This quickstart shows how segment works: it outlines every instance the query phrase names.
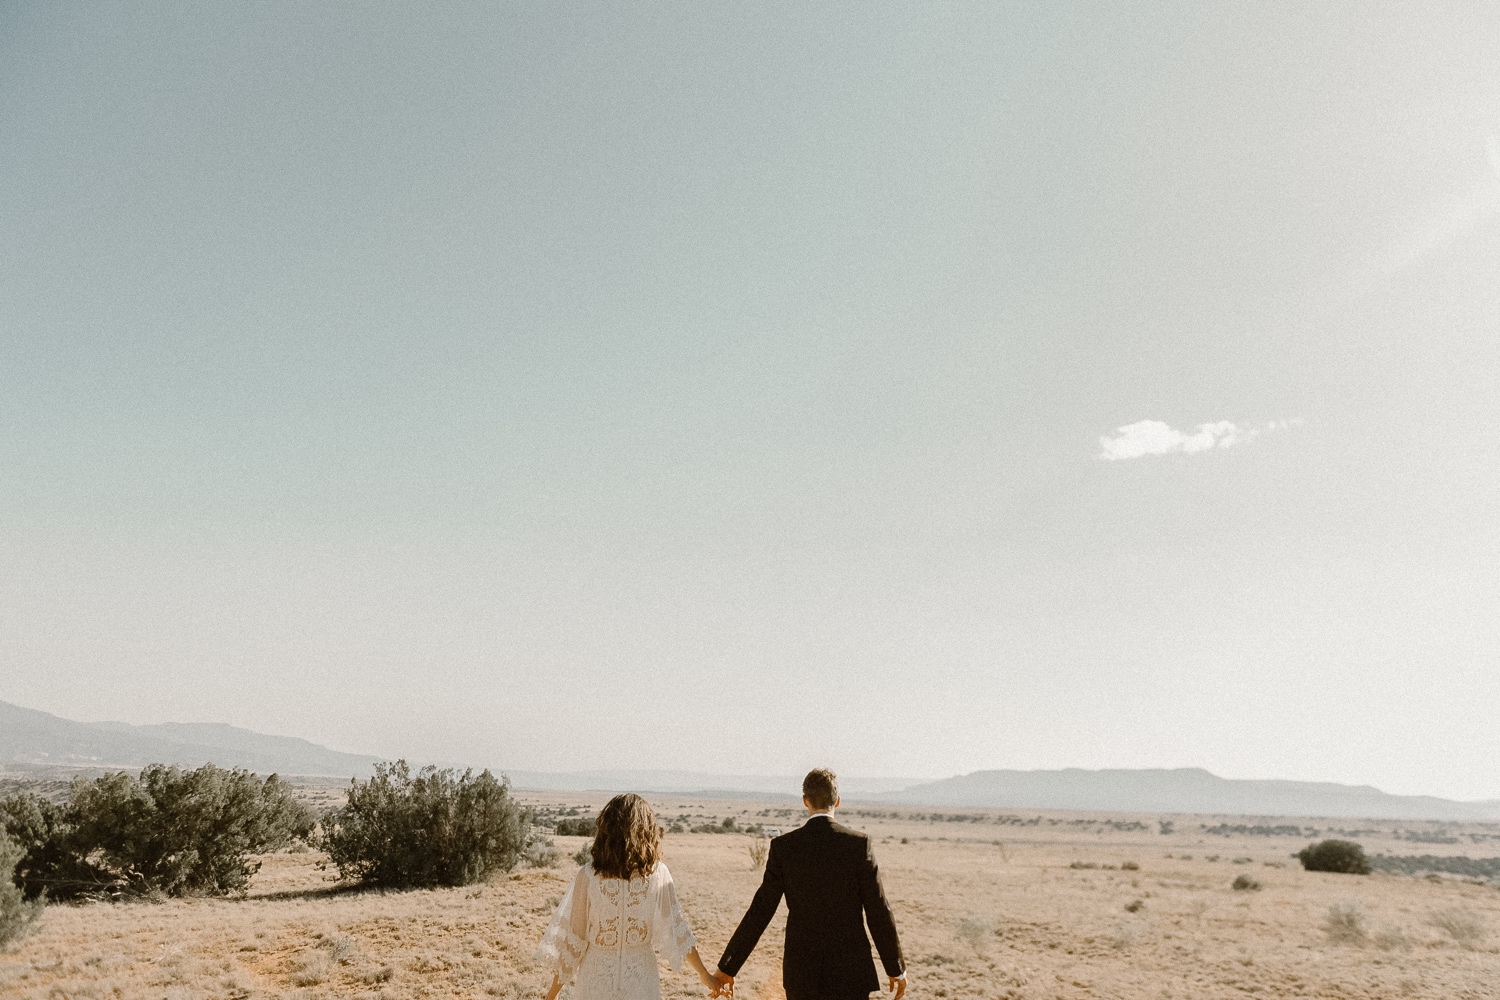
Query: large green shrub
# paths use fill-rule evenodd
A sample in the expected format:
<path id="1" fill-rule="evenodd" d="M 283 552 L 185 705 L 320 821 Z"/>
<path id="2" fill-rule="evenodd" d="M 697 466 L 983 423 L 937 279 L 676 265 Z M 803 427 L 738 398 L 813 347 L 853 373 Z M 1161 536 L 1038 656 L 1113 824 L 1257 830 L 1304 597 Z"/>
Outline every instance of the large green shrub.
<path id="1" fill-rule="evenodd" d="M 324 813 L 322 844 L 341 877 L 389 887 L 456 886 L 480 881 L 496 871 L 514 868 L 527 846 L 531 815 L 509 795 L 508 786 L 486 770 L 479 774 L 427 767 L 413 774 L 404 760 L 378 766 L 372 779 L 352 782 L 346 805 Z"/>
<path id="2" fill-rule="evenodd" d="M 556 821 L 554 827 L 554 833 L 559 836 L 578 836 L 595 837 L 597 830 L 596 817 L 582 817 L 580 818 L 561 818 Z"/>
<path id="3" fill-rule="evenodd" d="M 45 894 L 53 898 L 66 899 L 88 894 L 108 894 L 118 890 L 114 876 L 101 865 L 90 860 L 88 851 L 75 837 L 75 817 L 70 808 L 28 792 L 14 795 L 0 801 L 0 827 L 19 847 L 21 855 L 14 868 L 14 880 L 28 900 L 35 900 Z"/>
<path id="4" fill-rule="evenodd" d="M 0 830 L 0 948 L 23 935 L 40 915 L 42 904 L 40 900 L 27 901 L 14 878 L 15 867 L 24 854 L 19 844 Z"/>
<path id="5" fill-rule="evenodd" d="M 249 856 L 285 847 L 294 837 L 307 837 L 314 823 L 310 811 L 292 797 L 290 787 L 274 775 L 263 779 L 240 769 L 228 770 L 209 765 L 192 770 L 150 764 L 137 778 L 123 772 L 74 781 L 67 806 L 60 806 L 32 795 L 13 796 L 0 804 L 0 823 L 25 851 L 16 872 L 27 897 L 69 898 L 84 895 L 224 895 L 243 892 L 260 864 Z"/>
<path id="6" fill-rule="evenodd" d="M 1297 855 L 1305 870 L 1314 871 L 1357 874 L 1369 874 L 1372 868 L 1360 844 L 1349 841 L 1334 839 L 1328 839 L 1303 849 Z"/>

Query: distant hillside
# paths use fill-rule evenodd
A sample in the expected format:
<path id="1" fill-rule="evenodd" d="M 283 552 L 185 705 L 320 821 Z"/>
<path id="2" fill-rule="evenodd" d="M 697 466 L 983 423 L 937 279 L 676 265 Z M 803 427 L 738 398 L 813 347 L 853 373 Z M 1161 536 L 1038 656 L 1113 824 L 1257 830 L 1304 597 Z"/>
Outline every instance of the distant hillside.
<path id="1" fill-rule="evenodd" d="M 1081 810 L 1094 811 L 1443 820 L 1500 819 L 1500 801 L 1460 802 L 1433 797 L 1390 795 L 1372 787 L 1295 781 L 1223 779 L 1199 768 L 1123 770 L 982 771 L 926 783 L 850 776 L 840 783 L 846 799 L 919 806 Z M 121 722 L 79 723 L 0 701 L 0 770 L 54 778 L 78 769 L 133 768 L 156 762 L 192 767 L 207 763 L 297 777 L 346 779 L 367 776 L 380 758 L 334 751 L 299 738 L 265 735 L 219 723 L 177 723 L 137 726 Z M 563 791 L 632 791 L 741 797 L 798 797 L 801 779 L 791 776 L 738 776 L 684 771 L 600 770 L 562 773 L 506 771 L 516 788 Z"/>
<path id="2" fill-rule="evenodd" d="M 368 774 L 379 758 L 334 751 L 298 738 L 269 736 L 222 724 L 170 724 L 138 726 L 117 722 L 90 724 L 74 722 L 47 713 L 0 702 L 0 769 L 28 771 L 86 768 L 134 768 L 155 762 L 192 767 L 206 763 L 290 776 L 349 778 Z"/>
<path id="3" fill-rule="evenodd" d="M 517 789 L 564 791 L 626 791 L 687 794 L 719 797 L 800 798 L 801 776 L 736 775 L 664 770 L 600 770 L 575 772 L 506 771 L 513 784 Z M 898 790 L 911 784 L 911 779 L 865 778 L 855 776 L 841 779 L 843 794 L 851 796 L 869 796 Z"/>
<path id="4" fill-rule="evenodd" d="M 1148 812 L 1401 819 L 1500 819 L 1500 801 L 1460 802 L 1433 797 L 1390 795 L 1372 787 L 1296 781 L 1223 779 L 1203 769 L 1084 770 L 1072 769 L 1028 771 L 1008 770 L 983 771 L 913 786 L 899 791 L 873 796 L 876 800 L 915 805 Z"/>

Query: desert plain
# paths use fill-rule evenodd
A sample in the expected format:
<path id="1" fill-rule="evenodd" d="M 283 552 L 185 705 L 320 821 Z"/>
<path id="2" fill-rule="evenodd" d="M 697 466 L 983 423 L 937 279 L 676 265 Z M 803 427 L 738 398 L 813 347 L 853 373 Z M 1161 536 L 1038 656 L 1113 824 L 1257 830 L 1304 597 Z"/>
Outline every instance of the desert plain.
<path id="1" fill-rule="evenodd" d="M 1374 998 L 1423 997 L 1447 1000 L 1500 997 L 1500 885 L 1482 878 L 1381 873 L 1364 876 L 1304 872 L 1290 855 L 1313 840 L 1335 835 L 1358 841 L 1373 855 L 1500 855 L 1500 824 L 1144 815 L 974 809 L 927 809 L 855 804 L 840 811 L 840 821 L 869 832 L 904 943 L 912 998 Z M 583 838 L 558 836 L 559 864 L 498 874 L 486 883 L 453 889 L 381 892 L 340 884 L 317 852 L 305 849 L 265 856 L 246 898 L 48 906 L 39 929 L 0 954 L 0 996 L 21 1000 L 115 998 L 166 1000 L 351 997 L 379 1000 L 542 997 L 551 976 L 531 955 L 572 874 Z M 681 830 L 666 836 L 665 853 L 706 962 L 716 960 L 760 880 L 751 834 L 689 832 L 712 824 L 789 829 L 802 819 L 794 800 L 716 800 L 660 794 L 651 798 L 663 820 Z M 736 983 L 745 1000 L 779 997 L 783 908 Z M 605 801 L 603 794 L 519 793 L 542 816 L 589 814 Z M 663 969 L 663 995 L 674 998 L 704 996 L 695 976 Z"/>

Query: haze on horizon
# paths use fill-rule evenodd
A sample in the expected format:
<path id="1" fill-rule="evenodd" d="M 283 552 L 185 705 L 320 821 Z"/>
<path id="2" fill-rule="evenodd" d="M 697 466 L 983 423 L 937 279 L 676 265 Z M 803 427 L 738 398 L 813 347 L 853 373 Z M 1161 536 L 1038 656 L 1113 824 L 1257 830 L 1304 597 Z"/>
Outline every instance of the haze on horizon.
<path id="1" fill-rule="evenodd" d="M 350 750 L 534 770 L 655 769 L 792 775 L 821 762 L 853 774 L 934 777 L 986 768 L 1204 767 L 1222 776 L 1341 781 L 1407 794 L 1499 799 L 1500 514 L 1500 11 L 1469 5 L 978 5 L 599 10 L 596 6 L 35 5 L 0 9 L 0 699 L 80 720 L 219 721 Z"/>

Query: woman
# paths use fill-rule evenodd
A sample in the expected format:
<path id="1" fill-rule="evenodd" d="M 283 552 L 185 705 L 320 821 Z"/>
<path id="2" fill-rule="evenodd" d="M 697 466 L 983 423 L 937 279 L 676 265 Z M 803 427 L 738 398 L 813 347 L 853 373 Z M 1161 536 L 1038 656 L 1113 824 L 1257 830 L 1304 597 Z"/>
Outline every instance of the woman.
<path id="1" fill-rule="evenodd" d="M 559 906 L 537 950 L 536 958 L 554 968 L 554 978 L 546 1000 L 555 1000 L 563 985 L 576 974 L 575 1000 L 661 1000 L 660 984 L 654 948 L 660 948 L 674 971 L 680 970 L 684 957 L 708 988 L 717 994 L 717 985 L 698 955 L 694 937 L 681 910 L 670 873 L 659 859 L 662 830 L 646 800 L 633 793 L 613 797 L 599 814 L 591 861 L 583 866 Z"/>

